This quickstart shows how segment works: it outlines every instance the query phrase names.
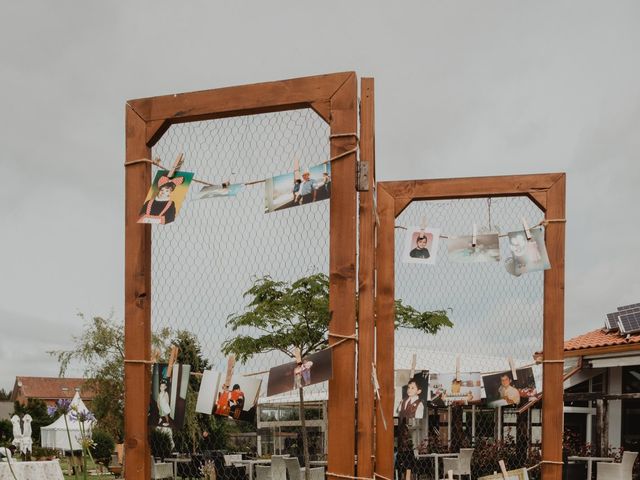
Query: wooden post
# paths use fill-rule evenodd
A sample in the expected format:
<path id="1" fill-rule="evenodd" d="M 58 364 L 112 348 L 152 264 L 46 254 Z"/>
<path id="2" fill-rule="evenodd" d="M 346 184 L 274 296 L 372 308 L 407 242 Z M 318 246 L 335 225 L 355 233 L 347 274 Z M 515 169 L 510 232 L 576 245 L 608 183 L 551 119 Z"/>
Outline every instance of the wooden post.
<path id="1" fill-rule="evenodd" d="M 373 464 L 374 396 L 371 362 L 374 357 L 375 325 L 374 295 L 375 269 L 375 219 L 373 198 L 375 182 L 374 95 L 374 78 L 362 78 L 361 84 L 360 161 L 369 163 L 369 190 L 359 193 L 359 244 L 358 299 L 359 303 L 358 316 L 358 369 L 357 452 L 358 458 L 357 475 L 361 477 L 373 478 Z"/>
<path id="2" fill-rule="evenodd" d="M 562 462 L 563 416 L 564 305 L 564 262 L 565 224 L 561 222 L 552 222 L 546 228 L 546 245 L 552 269 L 544 271 L 543 353 L 544 357 L 543 372 L 543 381 L 544 403 L 542 411 L 543 422 L 542 435 L 542 480 L 562 480 L 562 465 L 552 462 Z M 547 191 L 546 219 L 565 219 L 565 175 L 563 174 Z"/>
<path id="3" fill-rule="evenodd" d="M 330 208 L 330 310 L 331 314 L 330 333 L 345 335 L 355 335 L 356 320 L 355 303 L 356 281 L 356 175 L 356 157 L 355 152 L 332 163 L 332 186 Z M 355 435 L 355 341 L 346 341 L 333 349 L 333 363 L 340 366 L 334 370 L 332 379 L 329 383 L 328 417 L 328 471 L 351 477 L 354 473 Z M 357 133 L 357 78 L 352 73 L 331 98 L 331 135 Z M 345 137 L 331 138 L 331 155 L 335 156 L 356 147 L 356 137 Z M 330 345 L 340 339 L 330 336 Z"/>
<path id="4" fill-rule="evenodd" d="M 140 163 L 126 167 L 125 178 L 125 360 L 145 360 L 150 358 L 151 338 L 150 316 L 151 278 L 151 225 L 138 224 L 139 210 L 143 204 L 151 182 L 151 170 L 148 164 Z M 144 480 L 150 477 L 150 451 L 148 443 L 147 414 L 150 392 L 149 366 L 144 363 L 125 363 L 125 471 L 128 480 Z M 151 153 L 145 142 L 146 124 L 128 105 L 126 111 L 126 161 L 142 158 L 150 158 Z"/>
<path id="5" fill-rule="evenodd" d="M 394 294 L 395 217 L 394 199 L 379 182 L 377 190 L 377 202 L 380 224 L 378 232 L 376 255 L 377 278 L 376 317 L 376 360 L 381 399 L 377 406 L 376 427 L 376 473 L 388 478 L 393 478 L 394 472 L 394 434 L 393 430 L 394 388 L 394 321 L 395 317 Z M 383 427 L 381 410 L 388 423 L 386 431 Z"/>

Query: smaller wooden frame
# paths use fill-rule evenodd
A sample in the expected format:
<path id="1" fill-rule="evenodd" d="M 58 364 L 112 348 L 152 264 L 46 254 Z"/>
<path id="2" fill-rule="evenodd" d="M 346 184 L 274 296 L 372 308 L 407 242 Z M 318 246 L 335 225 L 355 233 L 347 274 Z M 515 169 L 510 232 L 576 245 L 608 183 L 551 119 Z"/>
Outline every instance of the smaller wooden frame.
<path id="1" fill-rule="evenodd" d="M 382 412 L 389 419 L 393 415 L 394 381 L 393 374 L 395 354 L 394 350 L 395 218 L 413 201 L 471 198 L 519 196 L 528 196 L 545 214 L 547 219 L 565 219 L 565 173 L 551 173 L 547 174 L 383 182 L 377 184 L 377 205 L 380 222 L 378 229 L 378 246 L 376 252 L 377 277 L 376 318 L 376 361 L 382 396 L 378 412 L 378 420 Z M 542 443 L 542 480 L 560 480 L 562 475 L 563 378 L 564 294 L 564 246 L 565 224 L 561 221 L 548 224 L 546 231 L 546 245 L 552 269 L 544 272 L 543 369 L 543 385 L 544 397 Z M 393 479 L 394 466 L 393 457 L 393 431 L 376 428 L 376 473 Z"/>

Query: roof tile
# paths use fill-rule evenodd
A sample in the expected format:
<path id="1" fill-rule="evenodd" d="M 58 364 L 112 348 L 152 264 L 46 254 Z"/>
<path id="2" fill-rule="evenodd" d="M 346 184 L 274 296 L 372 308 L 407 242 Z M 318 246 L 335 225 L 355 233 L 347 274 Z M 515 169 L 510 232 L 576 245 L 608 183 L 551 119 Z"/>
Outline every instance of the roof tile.
<path id="1" fill-rule="evenodd" d="M 602 329 L 598 329 L 578 336 L 565 341 L 564 346 L 564 351 L 570 351 L 593 348 L 600 347 L 605 347 L 619 345 L 636 344 L 640 344 L 640 333 L 623 336 L 616 331 L 610 332 L 606 332 Z"/>

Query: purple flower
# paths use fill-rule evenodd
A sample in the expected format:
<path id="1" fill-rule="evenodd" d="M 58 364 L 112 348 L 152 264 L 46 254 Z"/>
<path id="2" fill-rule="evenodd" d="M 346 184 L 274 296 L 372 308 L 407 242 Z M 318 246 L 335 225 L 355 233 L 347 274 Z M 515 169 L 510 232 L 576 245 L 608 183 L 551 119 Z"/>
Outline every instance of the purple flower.
<path id="1" fill-rule="evenodd" d="M 76 408 L 72 407 L 70 411 L 69 416 L 72 421 L 82 422 L 91 421 L 95 420 L 95 416 L 91 412 L 87 411 L 78 411 Z"/>
<path id="2" fill-rule="evenodd" d="M 63 415 L 69 413 L 71 401 L 68 399 L 58 399 L 54 407 L 48 407 L 47 411 L 50 416 L 53 416 L 57 414 L 61 414 Z"/>

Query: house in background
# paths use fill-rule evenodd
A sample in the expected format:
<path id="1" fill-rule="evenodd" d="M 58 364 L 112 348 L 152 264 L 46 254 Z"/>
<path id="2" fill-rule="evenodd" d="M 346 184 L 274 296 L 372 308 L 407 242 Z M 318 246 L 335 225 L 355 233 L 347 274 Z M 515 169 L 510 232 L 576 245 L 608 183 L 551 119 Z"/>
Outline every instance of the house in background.
<path id="1" fill-rule="evenodd" d="M 72 399 L 78 390 L 82 399 L 89 409 L 96 392 L 85 386 L 86 379 L 82 378 L 29 377 L 25 376 L 17 376 L 10 399 L 12 403 L 16 401 L 23 405 L 31 398 L 44 401 L 47 406 L 53 406 L 58 399 Z"/>
<path id="2" fill-rule="evenodd" d="M 620 309 L 615 315 L 623 318 L 623 324 L 611 323 L 610 319 L 615 314 L 609 314 L 605 328 L 592 331 L 566 341 L 564 346 L 565 368 L 575 367 L 576 373 L 565 381 L 564 406 L 565 431 L 570 431 L 578 435 L 584 443 L 590 443 L 596 452 L 605 455 L 609 447 L 635 451 L 640 450 L 640 307 L 635 314 L 623 314 Z"/>
<path id="3" fill-rule="evenodd" d="M 13 402 L 9 401 L 0 401 L 0 420 L 10 420 L 11 417 L 14 411 L 14 406 Z"/>

